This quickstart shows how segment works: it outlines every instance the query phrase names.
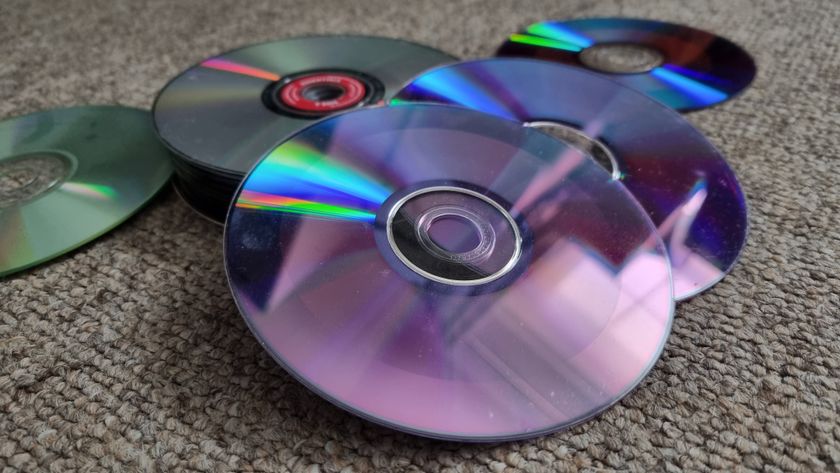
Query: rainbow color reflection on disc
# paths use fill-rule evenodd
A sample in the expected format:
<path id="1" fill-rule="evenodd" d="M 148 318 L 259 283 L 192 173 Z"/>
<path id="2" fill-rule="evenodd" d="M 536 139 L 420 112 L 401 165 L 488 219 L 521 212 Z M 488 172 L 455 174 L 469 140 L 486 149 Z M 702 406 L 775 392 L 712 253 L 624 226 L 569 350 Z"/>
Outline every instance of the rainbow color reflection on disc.
<path id="1" fill-rule="evenodd" d="M 570 127 L 602 145 L 610 152 L 615 168 L 612 173 L 636 198 L 647 211 L 667 246 L 673 269 L 675 296 L 678 300 L 693 296 L 720 281 L 735 263 L 745 243 L 748 223 L 745 199 L 735 175 L 718 150 L 697 130 L 679 114 L 642 94 L 606 78 L 581 69 L 543 61 L 512 58 L 496 58 L 464 62 L 431 70 L 417 77 L 395 96 L 391 103 L 430 102 L 462 106 L 526 123 L 549 123 Z"/>
<path id="2" fill-rule="evenodd" d="M 153 108 L 154 123 L 161 140 L 187 162 L 238 181 L 250 170 L 256 160 L 280 140 L 333 112 L 355 107 L 368 106 L 390 98 L 406 80 L 428 68 L 454 61 L 453 57 L 430 47 L 398 39 L 353 35 L 328 35 L 289 38 L 242 47 L 204 60 L 176 76 L 160 91 Z M 351 96 L 347 91 L 352 88 L 360 94 Z M 309 107 L 321 108 L 314 112 Z"/>
<path id="3" fill-rule="evenodd" d="M 348 112 L 330 117 L 299 132 L 269 152 L 244 180 L 228 216 L 224 241 L 226 268 L 232 292 L 248 325 L 273 357 L 300 381 L 330 401 L 362 417 L 407 432 L 435 438 L 486 441 L 532 437 L 583 422 L 613 404 L 635 387 L 658 359 L 670 329 L 674 305 L 667 252 L 645 212 L 622 185 L 580 151 L 520 123 L 463 108 L 438 105 L 399 105 Z"/>
<path id="4" fill-rule="evenodd" d="M 708 107 L 729 99 L 741 92 L 751 83 L 756 73 L 756 66 L 750 55 L 737 45 L 726 39 L 708 32 L 681 25 L 651 20 L 623 18 L 591 18 L 560 21 L 549 21 L 532 24 L 520 32 L 510 36 L 497 52 L 497 56 L 524 57 L 546 60 L 584 68 L 604 74 L 624 85 L 639 91 L 677 110 L 688 111 Z M 601 53 L 612 54 L 617 64 L 601 63 L 594 59 Z"/>
<path id="5" fill-rule="evenodd" d="M 155 135 L 150 114 L 143 110 L 114 106 L 86 106 L 48 110 L 0 121 L 0 278 L 58 257 L 95 239 L 119 225 L 140 209 L 167 183 L 172 172 L 169 153 Z"/>

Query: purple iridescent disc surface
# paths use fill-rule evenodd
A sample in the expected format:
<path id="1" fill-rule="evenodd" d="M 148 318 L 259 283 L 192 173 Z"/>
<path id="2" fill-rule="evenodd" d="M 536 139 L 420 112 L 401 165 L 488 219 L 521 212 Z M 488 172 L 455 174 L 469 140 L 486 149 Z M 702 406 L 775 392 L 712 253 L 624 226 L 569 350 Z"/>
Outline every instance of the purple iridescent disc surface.
<path id="1" fill-rule="evenodd" d="M 678 301 L 693 296 L 720 281 L 734 265 L 745 243 L 748 225 L 746 202 L 735 174 L 719 151 L 696 129 L 678 113 L 639 92 L 596 74 L 578 68 L 537 60 L 499 58 L 464 62 L 433 69 L 415 78 L 396 95 L 392 103 L 430 102 L 457 105 L 530 124 L 554 124 L 582 135 L 569 137 L 580 143 L 581 136 L 591 141 L 585 145 L 608 154 L 613 177 L 625 185 L 647 211 L 667 246 L 672 267 L 675 297 Z"/>
<path id="2" fill-rule="evenodd" d="M 581 423 L 619 400 L 640 382 L 658 358 L 670 329 L 674 307 L 667 251 L 648 217 L 624 187 L 585 154 L 541 132 L 501 118 L 463 108 L 438 105 L 399 105 L 341 113 L 304 129 L 269 152 L 244 180 L 228 215 L 225 238 L 225 263 L 233 295 L 250 328 L 273 357 L 300 381 L 330 401 L 362 417 L 407 432 L 435 438 L 486 441 L 531 437 Z"/>
<path id="3" fill-rule="evenodd" d="M 621 18 L 584 18 L 561 21 L 546 21 L 532 24 L 518 33 L 509 36 L 507 41 L 497 51 L 497 56 L 534 58 L 584 68 L 609 77 L 621 84 L 639 91 L 677 110 L 685 112 L 712 106 L 733 98 L 749 86 L 756 74 L 756 66 L 751 56 L 737 44 L 712 33 L 682 25 L 645 19 Z"/>

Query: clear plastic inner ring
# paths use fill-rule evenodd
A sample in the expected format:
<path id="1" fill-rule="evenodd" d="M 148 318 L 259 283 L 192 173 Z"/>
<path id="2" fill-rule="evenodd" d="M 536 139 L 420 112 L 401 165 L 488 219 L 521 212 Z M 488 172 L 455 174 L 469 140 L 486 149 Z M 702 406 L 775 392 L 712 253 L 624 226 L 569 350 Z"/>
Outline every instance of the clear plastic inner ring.
<path id="1" fill-rule="evenodd" d="M 467 209 L 453 206 L 439 206 L 430 209 L 421 216 L 416 225 L 417 237 L 426 250 L 442 258 L 461 263 L 472 263 L 485 260 L 493 250 L 495 243 L 495 232 L 491 224 L 479 215 Z M 448 217 L 457 217 L 463 219 L 471 224 L 477 233 L 478 237 L 478 245 L 469 251 L 459 252 L 450 251 L 438 245 L 430 234 L 430 230 L 433 224 L 439 220 Z"/>
<path id="2" fill-rule="evenodd" d="M 422 188 L 402 197 L 389 210 L 385 225 L 388 244 L 399 260 L 414 272 L 432 281 L 455 286 L 468 286 L 484 284 L 500 278 L 516 267 L 522 253 L 522 240 L 518 224 L 507 210 L 486 195 L 469 189 L 447 185 Z M 453 245 L 440 244 L 432 234 L 437 221 L 454 218 L 462 221 L 461 231 L 453 235 L 449 232 L 447 241 Z M 472 237 L 477 237 L 477 243 L 471 244 Z"/>
<path id="3" fill-rule="evenodd" d="M 664 64 L 664 55 L 658 50 L 643 44 L 618 42 L 616 43 L 599 43 L 584 49 L 580 54 L 580 60 L 586 66 L 597 71 L 615 74 L 623 74 L 646 73 Z"/>
<path id="4" fill-rule="evenodd" d="M 4 157 L 0 156 L 0 209 L 16 206 L 33 200 L 49 192 L 63 183 L 65 179 L 74 172 L 74 160 L 67 154 L 56 151 L 38 151 Z"/>

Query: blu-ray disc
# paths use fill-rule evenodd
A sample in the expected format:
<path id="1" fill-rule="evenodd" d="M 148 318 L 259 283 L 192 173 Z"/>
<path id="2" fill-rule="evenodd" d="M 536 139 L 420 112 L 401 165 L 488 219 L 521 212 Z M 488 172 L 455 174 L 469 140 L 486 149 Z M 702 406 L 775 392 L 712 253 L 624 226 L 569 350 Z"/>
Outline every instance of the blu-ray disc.
<path id="1" fill-rule="evenodd" d="M 155 136 L 149 112 L 108 105 L 51 110 L 9 119 L 0 123 L 0 277 L 22 270 L 65 253 L 86 243 L 107 232 L 132 215 L 166 183 L 171 173 L 170 154 Z"/>
<path id="2" fill-rule="evenodd" d="M 670 329 L 674 306 L 666 251 L 649 218 L 623 186 L 580 151 L 520 123 L 462 108 L 437 105 L 405 105 L 366 109 L 333 116 L 307 128 L 271 150 L 243 181 L 227 219 L 225 242 L 226 269 L 234 297 L 249 326 L 274 358 L 307 386 L 343 408 L 384 425 L 423 436 L 471 441 L 486 441 L 531 437 L 580 423 L 618 401 L 640 382 L 659 356 Z"/>
<path id="3" fill-rule="evenodd" d="M 619 18 L 591 18 L 560 21 L 549 21 L 532 24 L 523 31 L 512 35 L 499 49 L 496 55 L 537 58 L 585 68 L 604 74 L 626 86 L 633 88 L 677 110 L 686 111 L 708 107 L 729 99 L 741 92 L 751 83 L 756 73 L 755 63 L 748 53 L 731 41 L 711 33 L 686 26 L 652 20 Z"/>
<path id="4" fill-rule="evenodd" d="M 509 58 L 497 58 L 460 63 L 431 70 L 417 77 L 395 96 L 391 103 L 430 102 L 458 105 L 539 126 L 551 132 L 565 134 L 567 141 L 596 155 L 600 155 L 616 180 L 624 184 L 648 212 L 667 246 L 672 266 L 676 299 L 685 299 L 702 291 L 722 279 L 735 263 L 745 242 L 747 229 L 746 203 L 735 174 L 715 147 L 697 130 L 679 114 L 639 93 L 603 77 L 580 69 L 543 61 Z"/>

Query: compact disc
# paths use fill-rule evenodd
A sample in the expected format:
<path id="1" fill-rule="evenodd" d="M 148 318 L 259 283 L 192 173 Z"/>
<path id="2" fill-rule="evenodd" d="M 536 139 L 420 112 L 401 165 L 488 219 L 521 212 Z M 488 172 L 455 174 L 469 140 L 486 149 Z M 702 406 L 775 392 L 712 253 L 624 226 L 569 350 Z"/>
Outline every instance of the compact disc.
<path id="1" fill-rule="evenodd" d="M 155 125 L 162 140 L 187 163 L 235 178 L 237 183 L 261 156 L 281 139 L 327 115 L 357 107 L 376 104 L 390 97 L 404 82 L 427 68 L 454 61 L 453 57 L 436 49 L 397 39 L 349 35 L 301 37 L 248 46 L 206 59 L 177 76 L 164 87 L 157 98 L 153 111 Z"/>
<path id="2" fill-rule="evenodd" d="M 234 297 L 249 326 L 273 357 L 307 386 L 339 406 L 375 422 L 422 436 L 471 441 L 487 441 L 531 437 L 580 423 L 618 401 L 643 379 L 661 353 L 674 312 L 667 254 L 648 216 L 622 185 L 580 151 L 531 128 L 481 112 L 441 105 L 399 105 L 346 112 L 312 125 L 270 151 L 245 179 L 228 214 L 225 238 L 225 265 Z"/>
<path id="3" fill-rule="evenodd" d="M 733 97 L 745 89 L 752 81 L 756 73 L 755 63 L 749 54 L 733 42 L 711 33 L 686 26 L 652 20 L 619 18 L 591 18 L 560 21 L 549 21 L 532 24 L 523 31 L 513 35 L 498 49 L 497 56 L 531 57 L 585 68 L 607 75 L 618 82 L 637 90 L 677 110 L 686 111 L 708 107 Z"/>
<path id="4" fill-rule="evenodd" d="M 111 106 L 93 106 L 52 110 L 9 119 L 0 123 L 0 277 L 21 270 L 58 256 L 92 240 L 118 225 L 138 210 L 166 183 L 171 173 L 170 154 L 156 137 L 149 113 L 140 110 Z"/>
<path id="5" fill-rule="evenodd" d="M 432 102 L 463 106 L 533 125 L 585 151 L 602 162 L 616 180 L 624 184 L 648 212 L 667 246 L 672 266 L 676 299 L 685 299 L 704 290 L 723 278 L 735 263 L 745 242 L 747 227 L 746 203 L 735 174 L 715 147 L 681 115 L 642 94 L 608 79 L 581 69 L 543 61 L 511 58 L 497 58 L 460 63 L 431 70 L 417 77 L 395 96 L 391 103 Z"/>

